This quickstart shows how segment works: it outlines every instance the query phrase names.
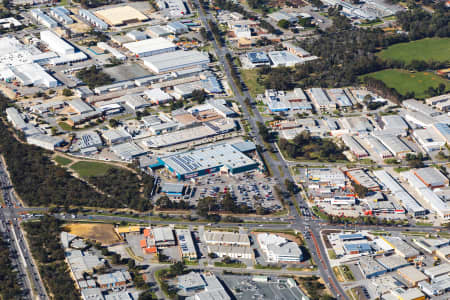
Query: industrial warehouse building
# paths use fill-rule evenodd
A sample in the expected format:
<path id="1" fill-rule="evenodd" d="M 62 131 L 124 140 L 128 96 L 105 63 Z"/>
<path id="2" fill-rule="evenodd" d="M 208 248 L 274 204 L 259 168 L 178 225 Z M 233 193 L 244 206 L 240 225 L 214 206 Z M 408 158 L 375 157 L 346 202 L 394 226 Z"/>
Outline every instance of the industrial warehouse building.
<path id="1" fill-rule="evenodd" d="M 117 26 L 145 21 L 149 18 L 136 9 L 130 6 L 121 6 L 117 7 L 100 10 L 95 12 L 96 15 L 107 23 L 112 26 Z"/>
<path id="2" fill-rule="evenodd" d="M 219 144 L 181 153 L 174 154 L 164 157 L 158 158 L 160 165 L 164 166 L 180 180 L 188 179 L 221 171 L 224 171 L 230 174 L 236 174 L 257 169 L 258 165 L 256 162 L 229 144 Z"/>
<path id="3" fill-rule="evenodd" d="M 152 39 L 148 39 L 129 43 L 122 45 L 132 53 L 138 57 L 143 57 L 155 55 L 175 51 L 177 46 L 170 41 L 164 38 L 156 38 Z"/>
<path id="4" fill-rule="evenodd" d="M 144 65 L 154 72 L 157 73 L 162 73 L 182 69 L 197 67 L 205 67 L 209 62 L 209 56 L 201 52 L 192 50 L 193 51 L 186 51 L 180 50 L 174 52 L 151 56 L 143 59 Z"/>

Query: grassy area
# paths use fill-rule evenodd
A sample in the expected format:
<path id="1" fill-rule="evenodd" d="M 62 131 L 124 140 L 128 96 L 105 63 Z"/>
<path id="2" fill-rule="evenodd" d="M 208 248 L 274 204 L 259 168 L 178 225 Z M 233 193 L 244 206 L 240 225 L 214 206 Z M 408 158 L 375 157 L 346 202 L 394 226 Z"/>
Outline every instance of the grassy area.
<path id="1" fill-rule="evenodd" d="M 72 165 L 71 168 L 82 177 L 100 176 L 105 175 L 108 170 L 114 167 L 108 164 L 97 162 L 93 162 L 81 161 Z"/>
<path id="2" fill-rule="evenodd" d="M 410 170 L 410 167 L 396 167 L 398 168 L 394 168 L 394 171 L 398 173 L 404 172 Z"/>
<path id="3" fill-rule="evenodd" d="M 199 264 L 199 262 L 197 260 L 193 261 L 188 259 L 184 259 L 183 261 L 185 265 L 198 266 Z"/>
<path id="4" fill-rule="evenodd" d="M 247 267 L 246 264 L 242 263 L 243 262 L 227 263 L 229 264 L 222 262 L 215 262 L 214 265 L 216 267 L 221 267 L 238 268 L 245 268 Z"/>
<path id="5" fill-rule="evenodd" d="M 72 160 L 61 156 L 55 156 L 54 159 L 55 162 L 60 165 L 63 166 L 67 165 L 73 162 Z"/>
<path id="6" fill-rule="evenodd" d="M 262 94 L 265 92 L 265 88 L 257 81 L 258 76 L 258 72 L 256 69 L 244 70 L 240 69 L 241 76 L 252 97 L 254 97 L 258 94 Z"/>
<path id="7" fill-rule="evenodd" d="M 433 224 L 429 222 L 416 222 L 416 225 L 419 226 L 433 226 Z"/>
<path id="8" fill-rule="evenodd" d="M 328 250 L 328 255 L 330 259 L 335 259 L 337 258 L 336 255 L 335 251 L 332 249 L 328 249 L 327 252 Z"/>
<path id="9" fill-rule="evenodd" d="M 413 60 L 422 60 L 427 61 L 431 60 L 438 61 L 448 61 L 450 57 L 450 38 L 426 38 L 420 40 L 397 44 L 391 46 L 384 50 L 379 53 L 378 52 L 378 56 L 384 59 L 397 60 L 409 63 Z"/>
<path id="10" fill-rule="evenodd" d="M 254 269 L 264 269 L 277 270 L 281 270 L 282 268 L 281 266 L 275 265 L 266 265 L 266 266 L 259 264 L 255 264 L 254 267 Z"/>
<path id="11" fill-rule="evenodd" d="M 429 96 L 426 93 L 429 87 L 437 88 L 441 83 L 446 84 L 446 90 L 450 90 L 450 81 L 440 77 L 428 72 L 418 72 L 412 73 L 404 70 L 396 69 L 387 69 L 380 71 L 376 72 L 365 75 L 382 81 L 390 88 L 395 88 L 400 94 L 404 95 L 408 92 L 414 92 L 417 99 L 423 99 Z"/>
<path id="12" fill-rule="evenodd" d="M 73 130 L 72 126 L 65 122 L 59 122 L 58 124 L 61 128 L 61 129 L 65 131 L 69 131 Z"/>

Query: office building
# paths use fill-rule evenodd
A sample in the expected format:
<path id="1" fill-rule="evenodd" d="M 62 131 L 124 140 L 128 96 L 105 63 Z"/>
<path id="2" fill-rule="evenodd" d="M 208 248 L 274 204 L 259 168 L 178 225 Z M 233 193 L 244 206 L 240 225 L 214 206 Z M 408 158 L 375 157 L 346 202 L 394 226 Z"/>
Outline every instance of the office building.
<path id="1" fill-rule="evenodd" d="M 288 240 L 278 235 L 265 233 L 257 234 L 257 239 L 259 244 L 261 248 L 265 254 L 268 262 L 273 262 L 277 263 L 282 262 L 299 262 L 303 259 L 303 255 L 302 251 L 296 243 Z"/>

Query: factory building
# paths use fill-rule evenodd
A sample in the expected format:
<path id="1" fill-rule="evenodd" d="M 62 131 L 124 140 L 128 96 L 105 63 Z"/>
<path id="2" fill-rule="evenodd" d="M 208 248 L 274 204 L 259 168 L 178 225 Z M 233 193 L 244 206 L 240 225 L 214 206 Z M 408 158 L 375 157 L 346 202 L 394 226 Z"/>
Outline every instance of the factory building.
<path id="1" fill-rule="evenodd" d="M 269 58 L 265 52 L 249 52 L 247 53 L 246 54 L 246 58 L 250 64 L 252 68 L 260 67 L 266 65 L 270 65 L 270 61 Z"/>
<path id="2" fill-rule="evenodd" d="M 282 45 L 291 53 L 300 57 L 309 57 L 311 54 L 309 52 L 302 48 L 293 44 L 292 42 L 283 42 Z"/>
<path id="3" fill-rule="evenodd" d="M 158 0 L 156 3 L 160 9 L 161 10 L 169 15 L 170 17 L 177 18 L 183 17 L 189 14 L 189 10 L 187 9 L 186 5 L 183 0 Z"/>
<path id="4" fill-rule="evenodd" d="M 176 243 L 172 228 L 168 227 L 157 227 L 152 229 L 153 237 L 155 244 L 157 248 L 165 247 L 174 246 Z"/>
<path id="5" fill-rule="evenodd" d="M 303 255 L 302 251 L 295 242 L 290 241 L 283 237 L 274 234 L 262 233 L 257 235 L 257 240 L 261 248 L 265 254 L 268 262 L 273 262 L 277 263 L 282 262 L 299 262 L 303 259 Z"/>
<path id="6" fill-rule="evenodd" d="M 413 260 L 414 259 L 420 255 L 420 252 L 407 243 L 402 239 L 399 237 L 387 237 L 381 236 L 380 238 L 382 239 L 387 243 L 393 248 L 394 248 L 396 254 L 404 258 L 409 261 Z"/>
<path id="7" fill-rule="evenodd" d="M 244 246 L 240 246 L 220 245 L 207 245 L 208 253 L 213 253 L 219 257 L 223 258 L 224 257 L 229 257 L 233 259 L 254 259 L 254 253 L 252 248 Z"/>
<path id="8" fill-rule="evenodd" d="M 414 130 L 413 134 L 416 139 L 421 146 L 428 152 L 437 151 L 443 149 L 445 146 L 446 142 L 438 132 L 432 127 L 426 127 L 428 128 Z"/>
<path id="9" fill-rule="evenodd" d="M 303 63 L 303 60 L 298 57 L 299 56 L 294 55 L 289 52 L 285 51 L 272 51 L 268 53 L 268 55 L 271 61 L 273 67 L 282 67 L 280 66 L 291 67 L 297 65 L 295 64 Z"/>
<path id="10" fill-rule="evenodd" d="M 73 19 L 68 15 L 70 15 L 70 11 L 68 10 L 63 6 L 57 6 L 59 7 L 54 7 L 50 9 L 50 14 L 56 19 L 60 22 L 66 25 L 75 23 L 74 22 Z"/>
<path id="11" fill-rule="evenodd" d="M 349 132 L 357 134 L 361 136 L 366 136 L 369 132 L 373 131 L 373 126 L 366 117 L 349 117 L 342 119 L 341 122 L 344 128 Z"/>
<path id="12" fill-rule="evenodd" d="M 176 45 L 170 41 L 164 38 L 155 38 L 153 39 L 149 39 L 128 43 L 124 44 L 123 47 L 129 50 L 133 54 L 137 57 L 145 57 L 165 53 L 172 52 L 176 50 Z"/>
<path id="13" fill-rule="evenodd" d="M 178 287 L 184 291 L 187 292 L 199 290 L 203 290 L 205 288 L 206 284 L 203 278 L 200 274 L 201 273 L 193 272 L 193 271 L 189 273 L 184 275 L 178 276 Z"/>
<path id="14" fill-rule="evenodd" d="M 258 164 L 244 154 L 240 152 L 232 146 L 228 144 L 219 144 L 198 149 L 158 158 L 159 163 L 164 166 L 174 175 L 180 180 L 184 180 L 221 171 L 230 174 L 237 174 L 248 171 L 254 170 L 258 168 Z"/>
<path id="15" fill-rule="evenodd" d="M 402 257 L 394 254 L 395 255 L 382 256 L 376 257 L 377 262 L 387 269 L 388 272 L 391 272 L 409 265 L 408 261 Z"/>
<path id="16" fill-rule="evenodd" d="M 348 170 L 344 172 L 347 177 L 352 181 L 358 184 L 363 186 L 372 191 L 379 191 L 380 189 L 379 185 L 375 182 L 373 178 L 368 175 L 364 170 L 360 169 L 351 169 L 353 170 Z"/>
<path id="17" fill-rule="evenodd" d="M 24 86 L 39 86 L 49 88 L 54 88 L 58 86 L 58 81 L 46 72 L 45 69 L 36 63 L 23 63 L 25 64 L 11 65 L 4 65 L 0 64 L 0 79 L 5 81 L 16 80 L 20 82 Z"/>
<path id="18" fill-rule="evenodd" d="M 181 22 L 177 21 L 175 21 L 167 24 L 166 27 L 168 30 L 174 34 L 181 34 L 186 33 L 189 31 L 189 27 Z"/>
<path id="19" fill-rule="evenodd" d="M 134 143 L 129 142 L 127 143 L 119 144 L 111 146 L 111 150 L 120 158 L 126 161 L 130 161 L 143 155 L 147 154 L 147 151 L 144 150 Z"/>
<path id="20" fill-rule="evenodd" d="M 310 93 L 313 102 L 318 110 L 327 110 L 336 109 L 336 103 L 332 101 L 331 101 L 322 88 L 312 88 L 307 91 Z"/>
<path id="21" fill-rule="evenodd" d="M 146 16 L 138 10 L 130 6 L 118 6 L 120 7 L 115 7 L 99 10 L 95 12 L 95 16 L 96 15 L 107 23 L 111 26 L 119 26 L 133 23 L 142 22 L 148 20 L 148 17 Z"/>
<path id="22" fill-rule="evenodd" d="M 446 94 L 437 96 L 429 98 L 425 100 L 425 103 L 429 105 L 434 106 L 438 105 L 439 103 L 443 103 L 449 101 L 450 99 L 450 93 L 448 93 Z"/>
<path id="23" fill-rule="evenodd" d="M 376 136 L 385 147 L 398 158 L 400 159 L 404 159 L 405 158 L 407 154 L 414 154 L 414 150 L 413 152 L 410 147 L 409 147 L 397 136 L 389 134 L 379 134 L 381 135 L 376 135 Z"/>
<path id="24" fill-rule="evenodd" d="M 177 70 L 184 69 L 199 67 L 204 68 L 207 66 L 210 61 L 208 55 L 201 52 L 195 50 L 187 51 L 180 50 L 172 52 L 143 58 L 144 65 L 157 74 L 169 72 Z"/>
<path id="25" fill-rule="evenodd" d="M 172 96 L 163 91 L 159 88 L 154 88 L 145 91 L 144 94 L 146 97 L 150 102 L 150 103 L 158 105 L 167 103 L 173 100 Z"/>
<path id="26" fill-rule="evenodd" d="M 107 24 L 102 20 L 89 11 L 85 9 L 81 9 L 81 7 L 78 12 L 81 17 L 92 25 L 93 25 L 99 29 L 103 30 L 107 30 L 108 28 L 108 24 Z"/>
<path id="27" fill-rule="evenodd" d="M 210 245 L 233 246 L 239 246 L 250 247 L 250 241 L 247 234 L 241 234 L 232 232 L 210 231 L 204 231 L 204 239 L 206 243 Z"/>
<path id="28" fill-rule="evenodd" d="M 446 275 L 450 273 L 450 264 L 448 263 L 444 263 L 437 266 L 429 267 L 424 270 L 424 273 L 428 276 L 433 280 L 437 280 L 438 278 Z"/>
<path id="29" fill-rule="evenodd" d="M 412 196 L 405 191 L 405 190 L 390 174 L 383 170 L 377 170 L 373 172 L 375 176 L 379 179 L 383 186 L 391 192 L 403 206 L 408 212 L 415 216 L 419 216 L 427 214 L 427 210 L 420 205 Z"/>
<path id="30" fill-rule="evenodd" d="M 7 120 L 12 124 L 14 128 L 21 131 L 26 129 L 29 125 L 27 124 L 22 116 L 19 112 L 15 107 L 8 107 L 7 109 L 6 107 Z"/>
<path id="31" fill-rule="evenodd" d="M 331 99 L 339 105 L 339 107 L 343 108 L 347 108 L 352 106 L 353 104 L 349 97 L 347 95 L 344 91 L 345 90 L 338 88 L 334 88 L 336 89 L 329 89 L 328 88 L 327 93 Z"/>
<path id="32" fill-rule="evenodd" d="M 382 275 L 386 273 L 386 269 L 373 258 L 369 256 L 361 256 L 359 259 L 357 264 L 362 274 L 366 277 L 364 278 L 368 279 Z"/>
<path id="33" fill-rule="evenodd" d="M 123 61 L 127 59 L 126 55 L 123 54 L 118 50 L 108 45 L 107 43 L 103 42 L 99 42 L 98 44 L 97 42 L 97 47 L 101 49 L 109 52 L 117 59 Z"/>
<path id="34" fill-rule="evenodd" d="M 409 127 L 408 125 L 402 117 L 398 115 L 385 115 L 387 116 L 382 116 L 381 118 L 384 124 L 384 129 L 388 129 L 391 133 L 394 129 L 397 134 L 396 135 L 406 136 Z"/>
<path id="35" fill-rule="evenodd" d="M 53 28 L 58 26 L 57 22 L 55 21 L 43 12 L 42 11 L 41 9 L 37 8 L 30 11 L 33 18 L 43 25 L 49 28 Z"/>
<path id="36" fill-rule="evenodd" d="M 440 113 L 429 106 L 420 101 L 412 99 L 402 101 L 402 105 L 406 108 L 410 110 L 420 112 L 430 117 L 434 117 L 440 115 Z"/>
<path id="37" fill-rule="evenodd" d="M 406 266 L 401 268 L 397 270 L 397 272 L 401 277 L 404 281 L 405 280 L 409 287 L 416 287 L 419 282 L 423 281 L 428 279 L 429 278 L 425 275 L 414 266 L 410 265 L 411 266 Z"/>
<path id="38" fill-rule="evenodd" d="M 30 144 L 35 145 L 42 148 L 53 151 L 55 150 L 55 148 L 60 146 L 65 142 L 62 138 L 58 137 L 41 134 L 31 136 L 27 137 L 27 143 Z"/>
<path id="39" fill-rule="evenodd" d="M 155 25 L 147 28 L 146 31 L 152 38 L 165 37 L 166 37 L 172 34 L 171 33 L 166 27 L 159 25 Z"/>
<path id="40" fill-rule="evenodd" d="M 193 239 L 190 230 L 186 229 L 176 229 L 175 232 L 177 239 L 178 243 L 178 247 L 180 248 L 181 257 L 187 259 L 191 260 L 195 260 L 198 258 L 197 253 Z"/>
<path id="41" fill-rule="evenodd" d="M 392 158 L 394 156 L 393 155 L 379 140 L 372 136 L 368 136 L 364 139 L 373 151 L 375 153 L 382 159 Z"/>
<path id="42" fill-rule="evenodd" d="M 263 100 L 268 107 L 271 112 L 292 111 L 300 110 L 305 111 L 311 111 L 313 106 L 308 102 L 306 96 L 302 89 L 296 88 L 292 91 L 287 92 L 283 91 L 279 91 L 270 89 L 265 91 L 265 96 Z"/>
<path id="43" fill-rule="evenodd" d="M 342 140 L 344 143 L 356 157 L 358 159 L 364 158 L 369 156 L 368 152 L 362 147 L 360 143 L 356 141 L 354 137 L 349 135 L 343 135 L 342 138 Z"/>
<path id="44" fill-rule="evenodd" d="M 436 188 L 440 188 L 448 185 L 450 183 L 449 182 L 448 178 L 435 168 L 433 167 L 425 167 L 427 168 L 422 168 L 413 170 L 414 175 L 424 183 L 427 187 L 432 189 Z"/>
<path id="45" fill-rule="evenodd" d="M 48 30 L 46 31 L 42 31 L 40 34 L 40 39 L 45 43 L 46 43 L 48 48 L 53 51 L 57 53 L 61 56 L 70 55 L 70 54 L 74 54 L 75 50 L 73 46 L 68 43 L 55 34 L 54 32 Z"/>
<path id="46" fill-rule="evenodd" d="M 445 220 L 450 220 L 450 207 L 449 203 L 443 200 L 432 191 L 424 182 L 420 180 L 420 178 L 411 171 L 403 172 L 402 171 L 401 176 L 407 180 L 411 187 L 415 189 L 415 190 L 431 207 L 439 216 Z M 440 175 L 438 179 L 437 175 L 435 179 L 435 184 L 439 184 L 438 181 L 442 180 Z M 434 178 L 429 178 L 428 181 L 432 182 Z M 423 177 L 423 171 L 422 174 Z"/>

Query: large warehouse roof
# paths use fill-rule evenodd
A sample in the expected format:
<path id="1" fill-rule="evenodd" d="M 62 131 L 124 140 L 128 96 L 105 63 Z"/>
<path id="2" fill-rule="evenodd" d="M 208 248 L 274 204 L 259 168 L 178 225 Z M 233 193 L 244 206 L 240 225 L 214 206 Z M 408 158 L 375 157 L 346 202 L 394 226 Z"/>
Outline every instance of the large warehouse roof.
<path id="1" fill-rule="evenodd" d="M 209 63 L 209 55 L 196 51 L 186 51 L 180 50 L 174 52 L 156 55 L 149 57 L 143 59 L 145 65 L 152 70 L 157 73 L 170 71 L 182 68 L 191 67 L 195 66 L 202 65 Z"/>
<path id="2" fill-rule="evenodd" d="M 174 171 L 179 174 L 185 174 L 219 166 L 225 165 L 233 169 L 255 164 L 255 162 L 244 154 L 240 152 L 229 144 L 220 144 L 218 145 L 214 145 L 190 151 L 172 155 L 161 158 L 164 163 Z"/>
<path id="3" fill-rule="evenodd" d="M 172 42 L 164 38 L 155 38 L 153 39 L 148 39 L 124 44 L 124 47 L 128 49 L 131 52 L 137 55 L 141 55 L 144 53 L 158 51 L 165 49 L 171 49 L 171 48 L 175 49 L 177 47 Z"/>
<path id="4" fill-rule="evenodd" d="M 109 24 L 113 26 L 123 25 L 123 24 L 136 22 L 145 21 L 149 18 L 136 9 L 130 6 L 122 6 L 96 11 L 95 14 Z"/>

